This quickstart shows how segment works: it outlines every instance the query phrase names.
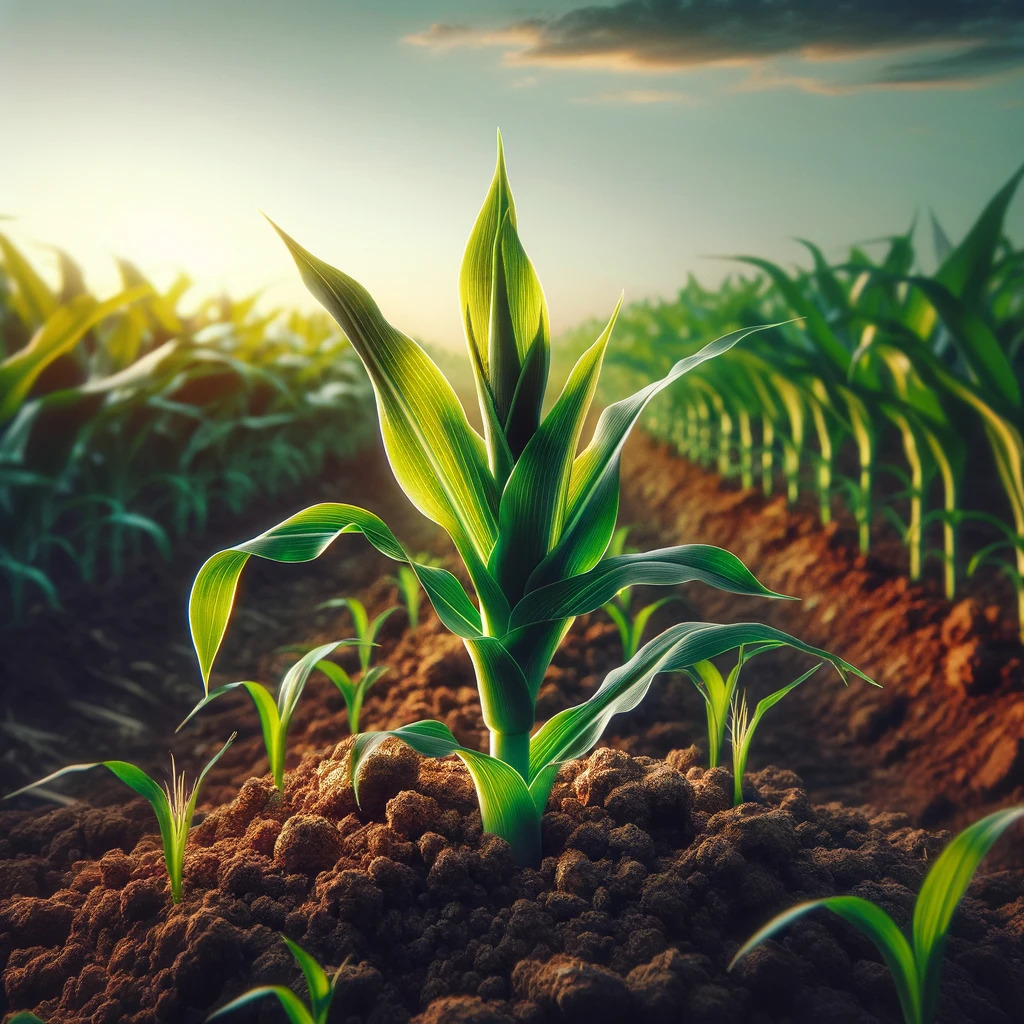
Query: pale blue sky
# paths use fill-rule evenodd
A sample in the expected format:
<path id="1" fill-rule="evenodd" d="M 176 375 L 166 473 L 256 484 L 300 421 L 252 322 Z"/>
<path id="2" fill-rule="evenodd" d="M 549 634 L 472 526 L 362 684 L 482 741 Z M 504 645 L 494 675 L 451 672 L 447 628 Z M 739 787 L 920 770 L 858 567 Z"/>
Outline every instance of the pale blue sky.
<path id="1" fill-rule="evenodd" d="M 96 289 L 114 288 L 111 253 L 129 257 L 160 281 L 182 264 L 205 293 L 224 286 L 236 293 L 266 286 L 273 301 L 312 307 L 283 249 L 257 212 L 261 207 L 308 248 L 363 281 L 396 326 L 435 341 L 461 341 L 456 279 L 463 246 L 493 171 L 495 127 L 502 128 L 522 236 L 547 292 L 556 331 L 608 311 L 624 288 L 627 300 L 674 292 L 689 270 L 713 282 L 725 267 L 702 256 L 746 252 L 786 261 L 801 258 L 793 236 L 809 237 L 837 257 L 848 243 L 901 230 L 916 211 L 933 207 L 954 238 L 1024 158 L 1024 13 L 965 24 L 954 0 L 938 22 L 931 5 L 871 0 L 856 7 L 858 20 L 829 21 L 810 0 L 787 0 L 786 32 L 760 16 L 722 24 L 730 4 L 599 4 L 578 12 L 574 3 L 503 4 L 222 0 L 0 0 L 0 212 L 18 218 L 5 228 L 45 261 L 35 242 L 60 244 L 80 259 Z M 1011 233 L 1024 234 L 1024 198 L 1012 210 Z"/>

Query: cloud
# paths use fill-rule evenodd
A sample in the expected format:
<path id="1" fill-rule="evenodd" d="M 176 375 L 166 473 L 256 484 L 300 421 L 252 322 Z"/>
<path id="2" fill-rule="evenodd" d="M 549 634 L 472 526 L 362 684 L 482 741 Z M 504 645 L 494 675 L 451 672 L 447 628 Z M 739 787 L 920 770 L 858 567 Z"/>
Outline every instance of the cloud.
<path id="1" fill-rule="evenodd" d="M 621 0 L 615 4 L 580 6 L 558 17 L 530 19 L 494 28 L 439 24 L 406 38 L 405 42 L 433 49 L 497 47 L 505 65 L 661 74 L 710 67 L 736 67 L 762 71 L 782 58 L 795 59 L 814 73 L 775 76 L 775 85 L 825 93 L 846 92 L 867 88 L 944 88 L 972 86 L 1024 70 L 1024 2 L 1013 0 L 849 0 L 823 6 L 820 0 Z M 773 78 L 762 77 L 759 88 Z"/>
<path id="2" fill-rule="evenodd" d="M 576 102 L 584 104 L 641 105 L 675 104 L 693 105 L 695 101 L 691 95 L 677 90 L 643 89 L 631 89 L 633 90 L 614 91 L 599 93 L 592 96 L 580 98 Z"/>

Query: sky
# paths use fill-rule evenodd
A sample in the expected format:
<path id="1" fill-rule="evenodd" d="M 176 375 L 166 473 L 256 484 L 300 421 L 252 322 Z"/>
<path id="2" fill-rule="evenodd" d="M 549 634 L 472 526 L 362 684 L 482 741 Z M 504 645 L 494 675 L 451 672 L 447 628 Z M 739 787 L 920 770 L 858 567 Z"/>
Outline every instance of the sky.
<path id="1" fill-rule="evenodd" d="M 456 284 L 462 251 L 494 170 L 496 128 L 502 132 L 521 236 L 545 288 L 555 333 L 610 311 L 622 290 L 627 301 L 674 294 L 690 271 L 710 285 L 730 268 L 714 257 L 748 253 L 792 264 L 803 259 L 796 237 L 810 238 L 837 259 L 849 244 L 902 231 L 915 215 L 934 210 L 949 236 L 958 239 L 994 192 L 1024 160 L 1024 4 L 1019 0 L 840 0 L 649 0 L 480 4 L 461 0 L 289 0 L 0 0 L 0 214 L 14 218 L 0 224 L 44 269 L 53 265 L 52 244 L 70 251 L 101 295 L 116 289 L 115 255 L 129 258 L 161 285 L 185 268 L 199 295 L 264 291 L 266 304 L 316 308 L 261 210 L 313 252 L 366 284 L 388 319 L 411 335 L 444 344 L 462 344 Z M 1009 233 L 1024 236 L 1024 195 L 1011 210 Z M 929 234 L 919 228 L 922 251 L 930 252 Z"/>

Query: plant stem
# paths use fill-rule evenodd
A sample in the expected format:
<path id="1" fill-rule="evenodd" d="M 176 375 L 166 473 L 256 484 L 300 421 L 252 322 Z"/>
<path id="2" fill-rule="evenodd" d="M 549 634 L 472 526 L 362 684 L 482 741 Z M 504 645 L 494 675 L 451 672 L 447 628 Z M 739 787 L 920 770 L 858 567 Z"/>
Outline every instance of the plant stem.
<path id="1" fill-rule="evenodd" d="M 529 759 L 530 737 L 528 732 L 514 733 L 503 733 L 492 731 L 490 735 L 490 752 L 492 756 L 501 760 L 515 769 L 526 781 L 529 776 Z"/>

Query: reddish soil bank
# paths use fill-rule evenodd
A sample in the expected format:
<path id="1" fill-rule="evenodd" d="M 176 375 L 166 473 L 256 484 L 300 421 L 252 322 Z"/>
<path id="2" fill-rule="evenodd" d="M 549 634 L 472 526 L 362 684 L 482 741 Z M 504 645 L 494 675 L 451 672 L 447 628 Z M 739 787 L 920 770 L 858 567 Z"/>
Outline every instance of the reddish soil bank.
<path id="1" fill-rule="evenodd" d="M 821 672 L 768 713 L 754 742 L 752 766 L 775 762 L 799 772 L 814 799 L 862 803 L 906 813 L 922 824 L 958 828 L 988 810 L 1024 799 L 1024 652 L 1003 609 L 978 595 L 951 605 L 929 587 L 913 585 L 882 560 L 858 555 L 852 531 L 834 523 L 823 529 L 812 513 L 788 508 L 782 496 L 766 500 L 759 492 L 743 491 L 671 454 L 665 447 L 639 435 L 624 459 L 622 522 L 637 522 L 633 543 L 711 542 L 735 552 L 770 589 L 802 598 L 799 603 L 745 599 L 694 586 L 686 591 L 698 618 L 713 621 L 762 620 L 845 657 L 882 684 L 879 690 L 853 680 L 847 689 Z M 639 714 L 658 723 L 635 749 L 658 754 L 692 736 L 693 717 L 680 717 L 669 687 Z M 751 663 L 749 674 L 760 695 L 793 679 L 803 663 L 790 654 L 769 667 Z"/>
<path id="2" fill-rule="evenodd" d="M 739 943 L 770 915 L 803 898 L 852 891 L 875 900 L 906 923 L 926 864 L 941 842 L 897 814 L 866 815 L 835 805 L 813 808 L 792 773 L 772 768 L 750 777 L 745 805 L 732 810 L 729 773 L 695 768 L 696 750 L 674 751 L 665 762 L 604 749 L 562 770 L 543 824 L 544 858 L 539 870 L 514 868 L 506 843 L 482 833 L 469 776 L 457 760 L 423 761 L 396 743 L 367 763 L 362 811 L 356 808 L 347 780 L 348 740 L 326 755 L 308 755 L 289 779 L 283 799 L 266 779 L 249 779 L 232 802 L 211 812 L 193 832 L 186 861 L 184 902 L 172 908 L 159 851 L 139 805 L 96 811 L 64 809 L 4 824 L 0 942 L 8 1009 L 30 1008 L 60 1024 L 198 1024 L 211 1009 L 256 983 L 301 984 L 279 935 L 289 935 L 332 968 L 346 958 L 332 1020 L 352 1024 L 471 1024 L 620 1021 L 711 1022 L 867 1024 L 900 1020 L 894 990 L 868 941 L 827 914 L 807 919 L 727 973 L 727 966 Z M 1024 995 L 1024 904 L 1017 876 L 1006 871 L 980 880 L 955 917 L 943 980 L 941 1022 L 1004 1024 L 1017 1020 Z M 284 1019 L 269 1005 L 236 1014 L 239 1022 Z"/>

